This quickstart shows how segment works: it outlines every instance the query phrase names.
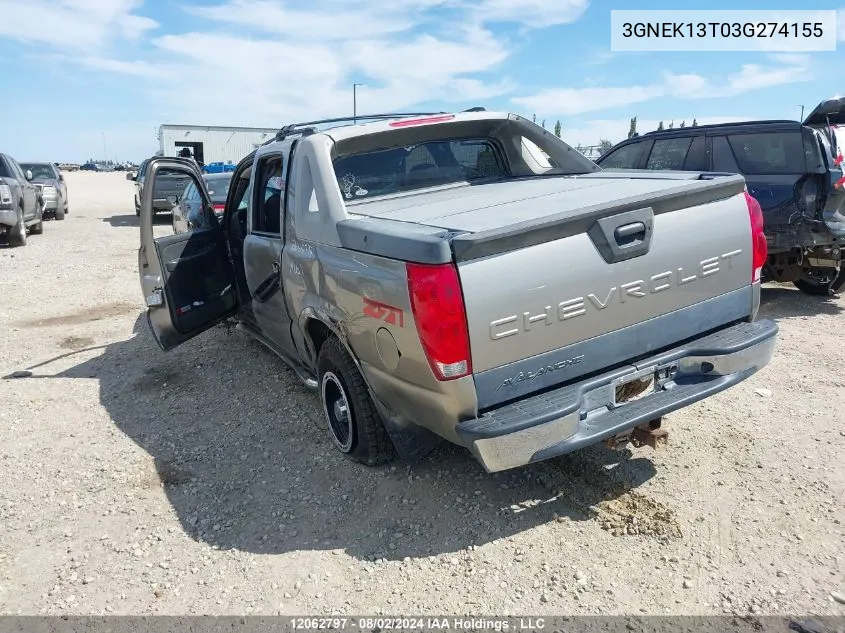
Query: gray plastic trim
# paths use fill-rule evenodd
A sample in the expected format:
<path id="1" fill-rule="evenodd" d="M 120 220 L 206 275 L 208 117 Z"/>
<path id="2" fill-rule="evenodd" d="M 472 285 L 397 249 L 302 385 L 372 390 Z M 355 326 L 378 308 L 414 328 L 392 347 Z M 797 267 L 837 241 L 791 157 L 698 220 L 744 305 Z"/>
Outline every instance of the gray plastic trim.
<path id="1" fill-rule="evenodd" d="M 648 253 L 653 233 L 654 214 L 650 207 L 598 219 L 588 231 L 589 236 L 604 260 L 608 263 L 614 263 L 634 258 Z"/>
<path id="2" fill-rule="evenodd" d="M 362 218 L 343 220 L 337 224 L 337 231 L 342 248 L 378 256 L 410 262 L 428 264 L 439 264 L 452 262 L 452 254 L 449 242 L 450 232 L 442 228 L 420 225 L 392 220 Z"/>

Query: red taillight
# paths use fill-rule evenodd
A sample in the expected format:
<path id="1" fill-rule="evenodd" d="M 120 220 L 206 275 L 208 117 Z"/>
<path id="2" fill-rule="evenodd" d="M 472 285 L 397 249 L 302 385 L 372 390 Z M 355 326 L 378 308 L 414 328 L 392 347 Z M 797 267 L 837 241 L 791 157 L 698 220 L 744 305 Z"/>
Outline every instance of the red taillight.
<path id="1" fill-rule="evenodd" d="M 746 191 L 745 196 L 748 208 L 751 226 L 752 236 L 752 282 L 760 281 L 761 271 L 767 259 L 767 244 L 766 237 L 764 233 L 764 223 L 762 211 L 759 202 Z"/>
<path id="2" fill-rule="evenodd" d="M 429 123 L 445 122 L 454 119 L 454 115 L 443 115 L 441 116 L 427 117 L 423 118 L 400 120 L 389 123 L 389 127 L 405 127 Z"/>
<path id="3" fill-rule="evenodd" d="M 213 209 L 216 211 L 224 211 L 225 209 L 225 204 L 213 204 Z"/>
<path id="4" fill-rule="evenodd" d="M 450 264 L 435 265 L 410 264 L 406 265 L 411 306 L 421 343 L 431 367 L 438 380 L 450 380 L 471 374 L 471 366 L 469 342 L 465 309 L 456 267 Z"/>

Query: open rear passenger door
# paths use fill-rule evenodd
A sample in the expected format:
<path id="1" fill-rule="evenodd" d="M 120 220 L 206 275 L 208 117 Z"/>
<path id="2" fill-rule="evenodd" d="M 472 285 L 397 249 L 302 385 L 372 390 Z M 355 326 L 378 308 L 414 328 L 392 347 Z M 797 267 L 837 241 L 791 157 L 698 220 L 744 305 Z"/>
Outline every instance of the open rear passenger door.
<path id="1" fill-rule="evenodd" d="M 223 228 L 216 216 L 198 167 L 193 161 L 174 158 L 153 158 L 147 166 L 145 185 L 141 198 L 140 221 L 139 277 L 147 308 L 148 323 L 162 350 L 169 350 L 236 313 L 238 308 L 234 268 L 228 256 Z M 192 213 L 185 226 L 184 232 L 174 232 L 170 216 L 157 223 L 153 205 L 157 179 L 174 176 L 190 177 L 201 197 L 198 212 Z"/>

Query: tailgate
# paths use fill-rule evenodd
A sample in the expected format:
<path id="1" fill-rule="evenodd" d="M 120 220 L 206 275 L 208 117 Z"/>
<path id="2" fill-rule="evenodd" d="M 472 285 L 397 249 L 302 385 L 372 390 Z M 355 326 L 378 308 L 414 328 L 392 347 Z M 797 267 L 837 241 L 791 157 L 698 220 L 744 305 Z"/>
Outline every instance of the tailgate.
<path id="1" fill-rule="evenodd" d="M 165 198 L 170 195 L 174 195 L 181 199 L 183 190 L 187 185 L 190 179 L 186 176 L 176 175 L 166 175 L 166 174 L 156 178 L 154 198 L 159 199 Z"/>
<path id="2" fill-rule="evenodd" d="M 603 196 L 594 190 L 584 206 L 531 224 L 459 237 L 453 241 L 467 313 L 473 371 L 481 407 L 490 406 L 597 370 L 604 369 L 752 314 L 752 258 L 751 231 L 741 176 L 666 185 L 654 179 L 603 178 L 601 185 L 615 192 L 611 202 L 589 205 Z M 655 183 L 652 193 L 642 192 L 647 183 Z"/>

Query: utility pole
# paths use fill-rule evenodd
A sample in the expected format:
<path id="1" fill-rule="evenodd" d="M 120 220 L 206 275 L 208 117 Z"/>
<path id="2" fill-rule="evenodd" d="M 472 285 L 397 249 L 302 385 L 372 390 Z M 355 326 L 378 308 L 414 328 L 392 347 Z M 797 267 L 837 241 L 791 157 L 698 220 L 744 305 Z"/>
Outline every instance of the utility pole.
<path id="1" fill-rule="evenodd" d="M 357 87 L 364 85 L 360 83 L 353 83 L 353 124 L 356 123 L 357 111 Z"/>

